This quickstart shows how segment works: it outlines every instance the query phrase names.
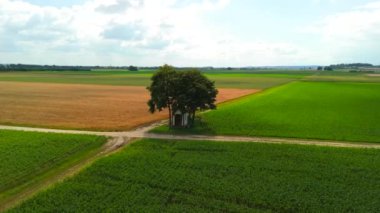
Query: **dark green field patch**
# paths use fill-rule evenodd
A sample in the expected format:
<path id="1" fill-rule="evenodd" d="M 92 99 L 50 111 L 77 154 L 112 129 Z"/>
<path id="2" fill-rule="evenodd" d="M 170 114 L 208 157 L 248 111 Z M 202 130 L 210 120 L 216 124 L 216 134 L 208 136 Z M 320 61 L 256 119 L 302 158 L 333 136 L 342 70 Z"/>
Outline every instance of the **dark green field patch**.
<path id="1" fill-rule="evenodd" d="M 380 196 L 380 154 L 378 150 L 314 147 L 310 146 L 234 143 L 169 141 L 153 140 L 145 140 L 132 144 L 121 152 L 100 160 L 78 175 L 32 198 L 10 212 L 58 212 L 63 210 L 67 212 L 171 212 L 247 212 L 258 211 L 281 212 L 380 212 L 380 204 L 377 200 Z"/>
<path id="2" fill-rule="evenodd" d="M 24 132 L 16 131 L 10 131 L 0 130 L 0 201 L 14 192 L 15 188 L 19 188 L 28 183 L 33 182 L 35 178 L 68 161 L 73 158 L 79 158 L 83 155 L 98 148 L 105 143 L 106 138 L 94 136 L 72 135 L 41 133 Z"/>

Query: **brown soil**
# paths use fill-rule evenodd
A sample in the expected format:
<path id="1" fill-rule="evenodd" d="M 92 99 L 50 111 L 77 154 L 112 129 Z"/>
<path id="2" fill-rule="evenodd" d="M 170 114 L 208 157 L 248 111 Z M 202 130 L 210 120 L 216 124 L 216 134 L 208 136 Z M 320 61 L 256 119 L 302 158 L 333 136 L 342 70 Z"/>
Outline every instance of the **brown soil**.
<path id="1" fill-rule="evenodd" d="M 380 77 L 380 74 L 367 74 L 367 76 L 374 77 Z"/>
<path id="2" fill-rule="evenodd" d="M 162 112 L 154 114 L 150 114 L 146 103 L 149 98 L 149 94 L 144 87 L 126 86 L 75 85 L 69 84 L 33 83 L 8 82 L 0 82 L 0 123 L 6 124 L 17 125 L 40 126 L 44 127 L 74 129 L 105 130 L 125 130 L 166 118 L 167 112 Z M 259 91 L 257 90 L 227 89 L 219 89 L 218 102 L 222 102 L 250 94 Z"/>

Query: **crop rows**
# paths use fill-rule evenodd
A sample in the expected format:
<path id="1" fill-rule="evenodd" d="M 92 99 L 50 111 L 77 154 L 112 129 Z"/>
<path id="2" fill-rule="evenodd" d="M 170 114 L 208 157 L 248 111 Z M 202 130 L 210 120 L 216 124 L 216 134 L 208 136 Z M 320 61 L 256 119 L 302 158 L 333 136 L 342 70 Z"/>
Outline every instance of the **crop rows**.
<path id="1" fill-rule="evenodd" d="M 260 94 L 254 95 L 231 103 L 227 103 L 219 107 L 218 110 L 209 112 L 202 114 L 202 122 L 189 132 L 191 133 L 229 135 L 261 136 L 299 138 L 320 139 L 347 141 L 370 142 L 380 142 L 380 98 L 380 84 L 372 83 L 342 83 L 320 82 L 295 82 L 283 86 L 268 90 Z M 168 131 L 166 127 L 160 127 L 155 132 L 164 132 Z"/>
<path id="2" fill-rule="evenodd" d="M 105 142 L 105 138 L 94 136 L 72 135 L 55 134 L 22 132 L 14 131 L 2 131 L 0 133 L 0 193 L 24 183 L 68 160 L 73 156 L 99 147 Z"/>
<path id="3" fill-rule="evenodd" d="M 10 212 L 27 212 L 31 210 L 38 212 L 55 212 L 63 210 L 69 212 L 98 212 L 143 211 L 186 211 L 190 212 L 219 211 L 231 211 L 246 212 L 250 211 L 301 212 L 344 212 L 348 211 L 361 212 L 380 212 L 380 204 L 377 200 L 380 196 L 380 181 L 378 177 L 380 170 L 380 154 L 378 150 L 343 149 L 288 145 L 252 144 L 205 142 L 193 142 L 145 140 L 132 144 L 121 152 L 100 160 L 75 177 L 41 193 Z"/>

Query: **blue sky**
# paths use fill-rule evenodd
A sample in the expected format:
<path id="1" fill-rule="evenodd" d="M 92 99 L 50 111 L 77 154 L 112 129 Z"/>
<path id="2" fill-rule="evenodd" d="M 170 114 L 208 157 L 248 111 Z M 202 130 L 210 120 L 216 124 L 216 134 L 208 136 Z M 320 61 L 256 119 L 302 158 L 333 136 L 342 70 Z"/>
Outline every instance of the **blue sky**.
<path id="1" fill-rule="evenodd" d="M 292 0 L 284 1 L 270 0 L 131 0 L 0 0 L 0 63 L 23 63 L 73 65 L 125 65 L 154 66 L 166 63 L 178 66 L 247 66 L 292 65 L 326 65 L 334 63 L 367 62 L 380 65 L 380 5 L 380 1 L 368 0 Z"/>

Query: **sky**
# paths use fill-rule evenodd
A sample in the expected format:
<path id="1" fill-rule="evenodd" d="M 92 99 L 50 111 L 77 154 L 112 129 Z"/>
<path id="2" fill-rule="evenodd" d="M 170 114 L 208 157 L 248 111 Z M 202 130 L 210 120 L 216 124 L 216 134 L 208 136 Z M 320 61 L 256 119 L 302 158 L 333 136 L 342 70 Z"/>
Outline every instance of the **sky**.
<path id="1" fill-rule="evenodd" d="M 18 63 L 60 65 L 81 65 L 122 66 L 128 65 L 145 66 L 155 66 L 166 64 L 177 66 L 231 66 L 235 67 L 248 66 L 280 66 L 323 65 L 362 62 L 380 65 L 380 1 L 367 0 L 191 0 L 0 0 L 0 64 Z"/>

